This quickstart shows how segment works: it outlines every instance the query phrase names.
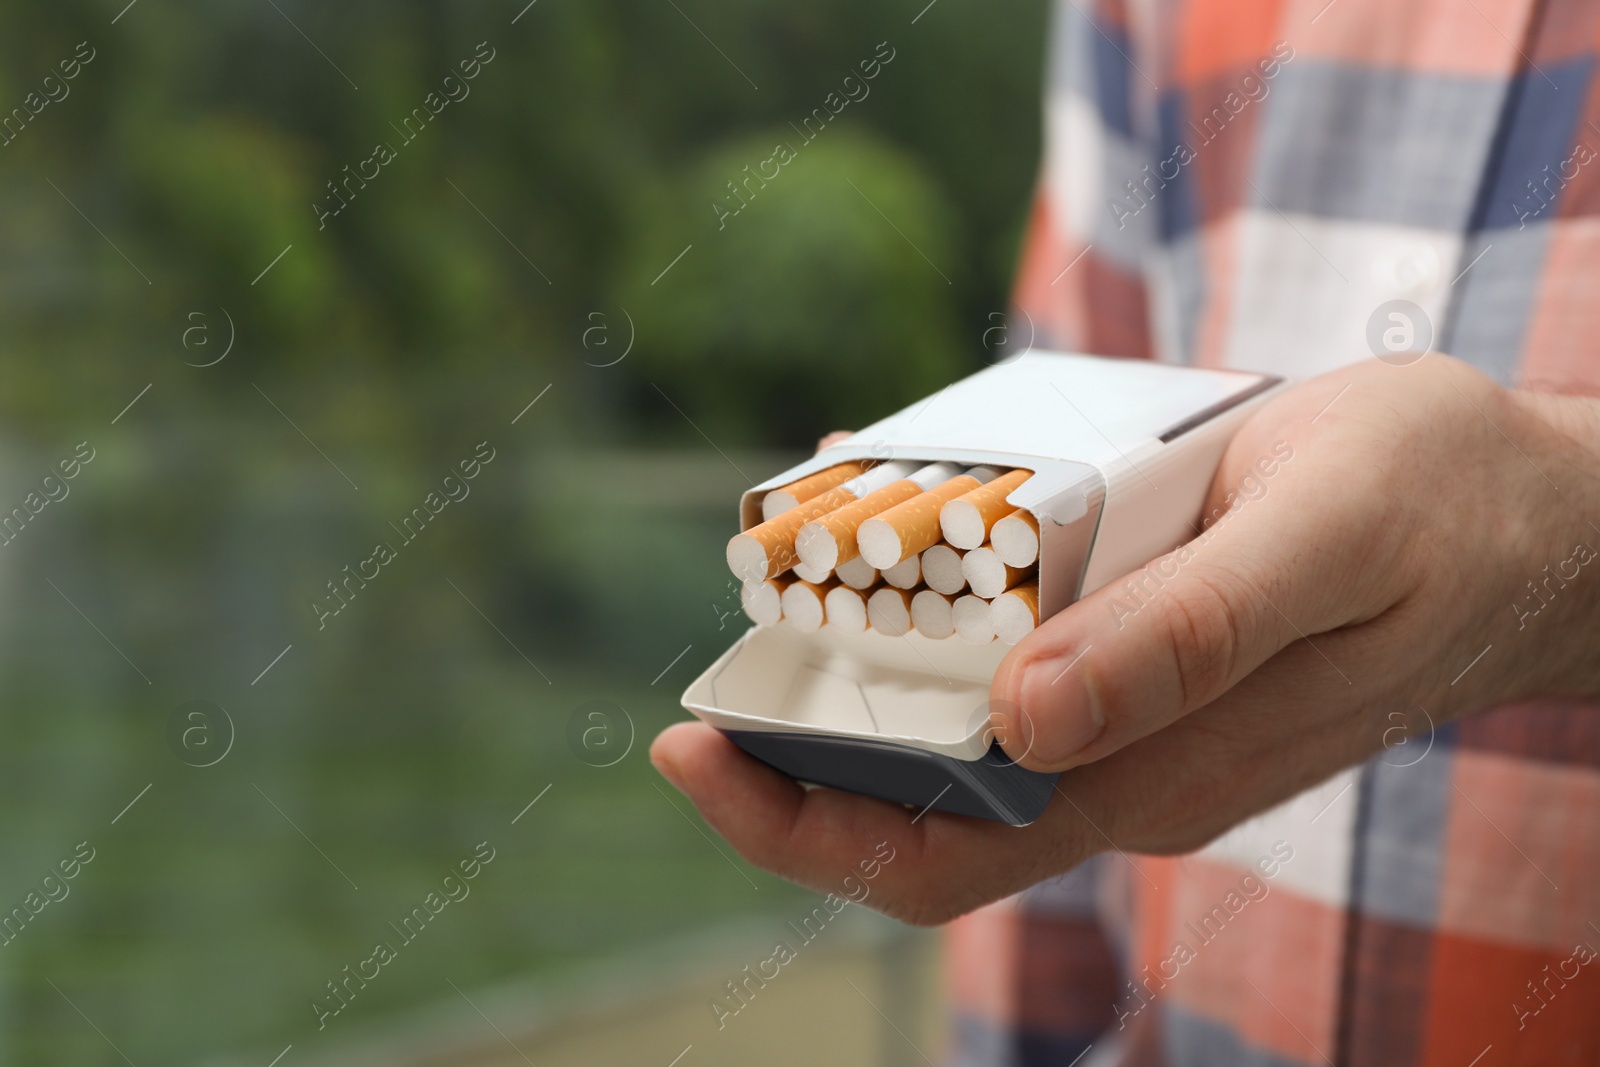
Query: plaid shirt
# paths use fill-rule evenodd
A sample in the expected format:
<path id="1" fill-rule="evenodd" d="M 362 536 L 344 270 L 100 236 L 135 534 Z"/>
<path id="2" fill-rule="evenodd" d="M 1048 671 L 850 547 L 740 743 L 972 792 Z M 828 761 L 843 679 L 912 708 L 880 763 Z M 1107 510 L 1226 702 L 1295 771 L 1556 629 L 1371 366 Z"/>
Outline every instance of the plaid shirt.
<path id="1" fill-rule="evenodd" d="M 1015 294 L 1014 337 L 1025 314 L 1037 346 L 1310 376 L 1368 356 L 1395 306 L 1408 307 L 1403 326 L 1506 384 L 1594 393 L 1600 378 L 1600 4 L 1546 0 L 1061 0 L 1055 23 L 1046 109 L 1047 149 Z M 1181 860 L 1102 855 L 1063 877 L 953 923 L 946 937 L 954 1064 L 1421 1065 L 1600 1064 L 1600 812 L 1600 709 L 1548 702 L 1482 712 L 1428 734 L 1425 723 L 1400 721 L 1381 754 Z"/>

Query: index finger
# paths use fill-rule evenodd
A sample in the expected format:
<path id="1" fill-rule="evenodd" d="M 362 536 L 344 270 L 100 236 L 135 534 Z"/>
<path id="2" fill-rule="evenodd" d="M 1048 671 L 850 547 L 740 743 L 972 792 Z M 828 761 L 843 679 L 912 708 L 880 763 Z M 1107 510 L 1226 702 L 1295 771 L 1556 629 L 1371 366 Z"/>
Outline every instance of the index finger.
<path id="1" fill-rule="evenodd" d="M 817 446 L 817 452 L 820 452 L 847 438 L 852 435 L 853 431 L 840 430 L 829 433 L 819 440 Z"/>

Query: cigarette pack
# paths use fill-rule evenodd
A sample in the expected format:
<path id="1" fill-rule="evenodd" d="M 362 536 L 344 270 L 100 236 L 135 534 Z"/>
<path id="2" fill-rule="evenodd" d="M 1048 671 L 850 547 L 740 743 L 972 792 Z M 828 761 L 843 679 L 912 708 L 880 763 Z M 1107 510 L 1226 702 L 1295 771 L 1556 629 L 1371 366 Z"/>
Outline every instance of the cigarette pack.
<path id="1" fill-rule="evenodd" d="M 1270 375 L 1035 351 L 968 377 L 859 432 L 745 493 L 740 504 L 741 531 L 761 526 L 766 496 L 846 463 L 850 474 L 887 462 L 952 465 L 953 469 L 1024 471 L 1005 499 L 1020 524 L 1037 527 L 1036 586 L 1025 587 L 1039 621 L 1196 536 L 1204 497 L 1228 442 L 1241 423 L 1281 385 Z M 1027 770 L 1008 759 L 989 727 L 989 683 L 1009 647 L 1000 641 L 980 644 L 881 626 L 793 626 L 782 623 L 751 628 L 687 688 L 682 705 L 752 755 L 803 782 L 839 788 L 906 804 L 1023 825 L 1035 820 L 1051 798 L 1056 776 Z"/>

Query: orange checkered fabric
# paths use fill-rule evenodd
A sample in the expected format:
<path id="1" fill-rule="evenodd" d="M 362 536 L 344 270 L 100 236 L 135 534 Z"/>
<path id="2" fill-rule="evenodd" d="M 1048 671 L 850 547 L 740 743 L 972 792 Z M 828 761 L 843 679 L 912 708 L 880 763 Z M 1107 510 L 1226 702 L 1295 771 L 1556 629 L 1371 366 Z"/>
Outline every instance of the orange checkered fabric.
<path id="1" fill-rule="evenodd" d="M 1047 145 L 1013 302 L 1038 347 L 1270 371 L 1299 380 L 1372 355 L 1391 307 L 1406 307 L 1406 329 L 1506 384 L 1591 393 L 1600 382 L 1600 5 L 1572 0 L 1059 0 L 1045 107 Z M 946 935 L 953 1063 L 964 1065 L 1417 1065 L 1461 1067 L 1600 1063 L 1600 708 L 1549 702 L 1483 712 L 1430 733 L 1414 731 L 1373 759 L 1180 860 L 1103 855 L 1058 879 L 958 921 Z M 1473 671 L 1493 670 L 1493 651 Z"/>

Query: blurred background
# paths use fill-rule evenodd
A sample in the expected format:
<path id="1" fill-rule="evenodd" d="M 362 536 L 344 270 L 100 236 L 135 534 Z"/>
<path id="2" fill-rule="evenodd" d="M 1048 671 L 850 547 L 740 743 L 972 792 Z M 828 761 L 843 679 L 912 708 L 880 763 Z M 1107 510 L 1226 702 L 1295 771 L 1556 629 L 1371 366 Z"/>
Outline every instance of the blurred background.
<path id="1" fill-rule="evenodd" d="M 1036 165 L 1046 3 L 643 0 L 631 3 L 240 0 L 68 2 L 0 7 L 0 678 L 6 712 L 0 748 L 0 1062 L 25 1064 L 545 1064 L 922 1063 L 939 1057 L 937 941 L 851 906 L 720 1030 L 711 1003 L 821 901 L 741 862 L 647 764 L 648 740 L 683 714 L 677 695 L 745 627 L 722 559 L 740 491 L 800 458 L 820 433 L 880 416 L 982 366 L 995 347 Z M 494 855 L 410 942 L 398 928 L 458 864 Z M 350 975 L 386 940 L 399 949 L 364 985 Z"/>

